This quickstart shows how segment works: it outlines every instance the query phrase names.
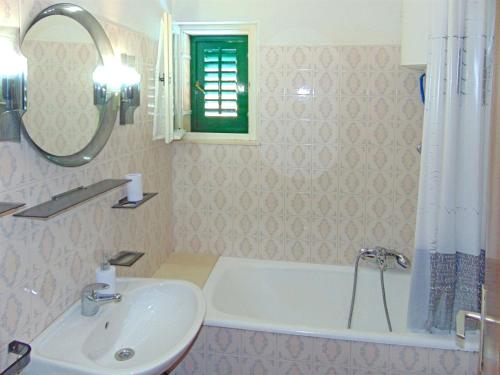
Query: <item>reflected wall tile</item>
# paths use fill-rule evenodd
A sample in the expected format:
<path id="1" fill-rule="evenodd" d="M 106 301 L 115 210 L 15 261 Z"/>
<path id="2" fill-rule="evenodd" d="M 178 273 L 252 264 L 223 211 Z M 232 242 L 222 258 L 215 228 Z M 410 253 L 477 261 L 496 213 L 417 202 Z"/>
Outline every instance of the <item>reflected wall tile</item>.
<path id="1" fill-rule="evenodd" d="M 2 160 L 0 168 L 0 192 L 4 192 L 8 190 L 13 190 L 19 187 L 26 182 L 27 178 L 26 173 L 25 162 L 24 147 L 16 143 L 2 142 L 0 145 L 0 160 Z"/>

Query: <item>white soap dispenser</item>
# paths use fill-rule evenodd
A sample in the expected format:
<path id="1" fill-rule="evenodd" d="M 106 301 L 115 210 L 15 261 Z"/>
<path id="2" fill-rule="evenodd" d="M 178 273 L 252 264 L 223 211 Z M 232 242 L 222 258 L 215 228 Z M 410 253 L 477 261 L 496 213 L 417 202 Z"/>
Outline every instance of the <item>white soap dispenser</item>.
<path id="1" fill-rule="evenodd" d="M 105 255 L 103 255 L 103 260 L 100 266 L 96 271 L 96 283 L 104 283 L 109 285 L 109 287 L 98 292 L 99 295 L 110 295 L 116 293 L 116 268 L 110 265 L 108 257 Z"/>

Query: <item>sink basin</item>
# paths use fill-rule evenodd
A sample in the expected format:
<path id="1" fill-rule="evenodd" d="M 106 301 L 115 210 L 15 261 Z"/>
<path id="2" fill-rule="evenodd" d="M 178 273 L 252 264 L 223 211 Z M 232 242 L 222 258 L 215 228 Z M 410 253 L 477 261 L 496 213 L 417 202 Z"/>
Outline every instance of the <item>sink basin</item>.
<path id="1" fill-rule="evenodd" d="M 187 350 L 201 327 L 206 311 L 205 301 L 201 290 L 193 284 L 184 281 L 129 278 L 122 278 L 117 280 L 117 291 L 123 295 L 121 302 L 102 305 L 97 315 L 90 317 L 82 317 L 80 302 L 76 303 L 41 334 L 32 344 L 31 363 L 23 373 L 29 375 L 158 375 L 172 366 L 177 359 Z"/>

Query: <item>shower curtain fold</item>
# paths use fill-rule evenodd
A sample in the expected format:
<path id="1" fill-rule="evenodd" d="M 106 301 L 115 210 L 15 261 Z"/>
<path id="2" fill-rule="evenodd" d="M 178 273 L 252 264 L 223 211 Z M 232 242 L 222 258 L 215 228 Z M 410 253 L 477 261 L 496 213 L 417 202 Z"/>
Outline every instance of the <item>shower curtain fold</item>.
<path id="1" fill-rule="evenodd" d="M 462 309 L 479 311 L 481 286 L 484 280 L 484 233 L 485 183 L 488 154 L 487 143 L 491 94 L 491 51 L 492 33 L 490 13 L 495 2 L 491 0 L 436 0 L 432 5 L 432 32 L 429 40 L 430 48 L 427 75 L 427 88 L 424 120 L 415 248 L 408 318 L 408 325 L 411 330 L 454 330 L 456 313 Z"/>

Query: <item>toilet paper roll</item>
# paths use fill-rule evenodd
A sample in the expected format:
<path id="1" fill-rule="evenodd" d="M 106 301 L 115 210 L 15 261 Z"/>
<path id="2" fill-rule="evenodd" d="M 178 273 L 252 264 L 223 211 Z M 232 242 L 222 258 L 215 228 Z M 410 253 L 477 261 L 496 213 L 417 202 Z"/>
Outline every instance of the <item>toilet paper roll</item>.
<path id="1" fill-rule="evenodd" d="M 138 202 L 143 200 L 143 193 L 142 174 L 137 173 L 126 174 L 125 178 L 131 180 L 127 185 L 127 200 L 130 202 Z"/>

